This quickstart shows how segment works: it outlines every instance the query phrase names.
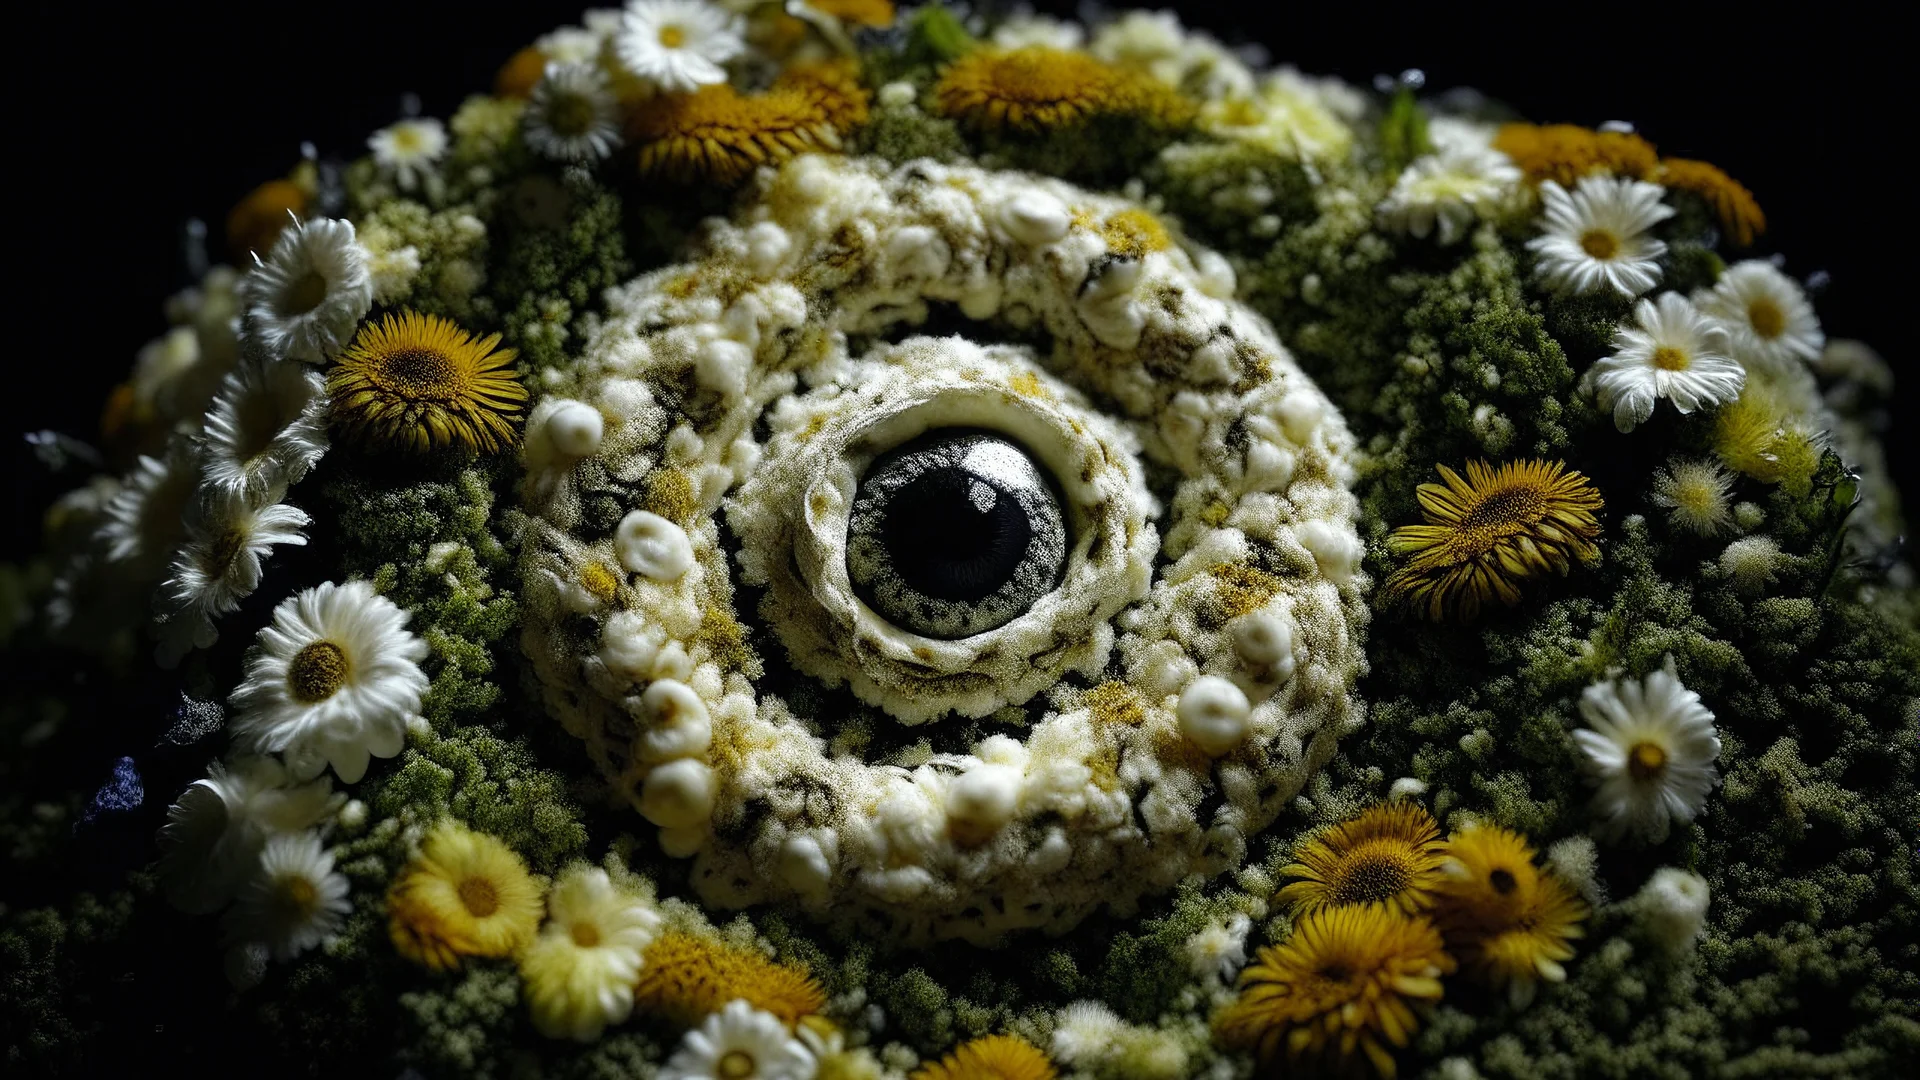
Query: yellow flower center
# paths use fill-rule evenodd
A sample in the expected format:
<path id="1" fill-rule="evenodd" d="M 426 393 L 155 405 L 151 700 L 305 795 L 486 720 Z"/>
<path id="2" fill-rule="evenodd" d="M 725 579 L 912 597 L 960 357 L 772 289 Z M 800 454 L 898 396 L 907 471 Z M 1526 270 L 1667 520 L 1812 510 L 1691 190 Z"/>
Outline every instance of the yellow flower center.
<path id="1" fill-rule="evenodd" d="M 1653 351 L 1652 362 L 1657 369 L 1668 371 L 1684 371 L 1690 367 L 1691 358 L 1687 351 L 1670 346 L 1660 346 Z"/>
<path id="2" fill-rule="evenodd" d="M 1466 516 L 1463 526 L 1464 530 L 1477 530 L 1501 528 L 1510 529 L 1538 521 L 1544 513 L 1545 502 L 1538 490 L 1529 486 L 1517 486 L 1494 492 L 1475 505 Z"/>
<path id="3" fill-rule="evenodd" d="M 461 396 L 462 388 L 458 370 L 446 355 L 431 348 L 414 347 L 397 349 L 381 358 L 370 375 L 380 387 L 398 396 L 410 399 L 451 400 Z"/>
<path id="4" fill-rule="evenodd" d="M 669 25 L 660 30 L 658 38 L 661 45 L 670 49 L 680 49 L 686 41 L 686 34 L 683 28 L 677 26 Z"/>
<path id="5" fill-rule="evenodd" d="M 1770 339 L 1778 337 L 1786 328 L 1786 317 L 1780 306 L 1770 298 L 1764 297 L 1755 300 L 1749 305 L 1747 314 L 1751 325 L 1756 334 L 1763 338 Z"/>
<path id="6" fill-rule="evenodd" d="M 493 883 L 487 879 L 478 876 L 464 878 L 457 889 L 458 897 L 463 905 L 474 918 L 488 918 L 500 909 L 500 904 L 498 892 Z"/>
<path id="7" fill-rule="evenodd" d="M 293 922 L 305 922 L 311 918 L 318 906 L 319 895 L 316 886 L 306 876 L 290 876 L 281 880 L 273 898 L 280 917 Z"/>
<path id="8" fill-rule="evenodd" d="M 582 920 L 573 923 L 570 929 L 570 935 L 575 945 L 581 948 L 592 948 L 598 946 L 602 940 L 602 936 L 597 926 L 590 921 Z"/>
<path id="9" fill-rule="evenodd" d="M 327 293 L 327 281 L 316 272 L 309 270 L 287 288 L 282 297 L 282 306 L 284 314 L 291 316 L 304 315 L 314 310 L 325 300 Z"/>
<path id="10" fill-rule="evenodd" d="M 1597 260 L 1608 260 L 1617 256 L 1621 246 L 1617 237 L 1609 231 L 1598 229 L 1590 229 L 1580 237 L 1580 245 L 1588 255 Z"/>
<path id="11" fill-rule="evenodd" d="M 583 95 L 567 94 L 553 100 L 547 111 L 548 123 L 555 132 L 562 135 L 575 136 L 584 134 L 592 128 L 595 112 L 592 101 Z"/>
<path id="12" fill-rule="evenodd" d="M 581 568 L 580 577 L 581 584 L 588 592 L 602 603 L 611 603 L 617 595 L 620 579 L 618 575 L 604 564 L 593 561 Z"/>
<path id="13" fill-rule="evenodd" d="M 722 1080 L 745 1080 L 755 1075 L 757 1068 L 756 1061 L 750 1053 L 735 1048 L 723 1055 L 717 1064 L 715 1074 Z"/>
<path id="14" fill-rule="evenodd" d="M 1512 872 L 1504 868 L 1495 868 L 1489 875 L 1489 883 L 1496 893 L 1503 895 L 1508 895 L 1516 889 L 1518 884 L 1516 877 Z"/>
<path id="15" fill-rule="evenodd" d="M 207 568 L 213 575 L 223 575 L 240 552 L 246 540 L 246 534 L 236 529 L 230 529 L 223 533 L 208 549 Z"/>
<path id="16" fill-rule="evenodd" d="M 290 693 L 296 701 L 306 705 L 328 699 L 343 686 L 350 673 L 350 665 L 344 650 L 330 641 L 320 640 L 308 644 L 295 655 L 288 667 L 287 681 Z"/>
<path id="17" fill-rule="evenodd" d="M 1652 742 L 1645 741 L 1634 744 L 1628 755 L 1628 770 L 1635 780 L 1646 781 L 1658 778 L 1664 771 L 1667 761 L 1667 753 L 1662 747 Z"/>
<path id="18" fill-rule="evenodd" d="M 1346 983 L 1352 980 L 1354 973 L 1353 969 L 1345 963 L 1340 961 L 1332 961 L 1322 966 L 1316 973 L 1323 980 L 1335 983 Z"/>
<path id="19" fill-rule="evenodd" d="M 1392 852 L 1380 851 L 1363 854 L 1342 866 L 1338 880 L 1333 883 L 1332 902 L 1339 906 L 1388 901 L 1399 895 L 1412 883 L 1413 876 L 1404 858 L 1396 858 Z"/>
<path id="20" fill-rule="evenodd" d="M 410 153 L 420 150 L 422 144 L 422 138 L 418 131 L 411 125 L 398 127 L 394 132 L 392 143 L 394 148 L 403 152 Z"/>

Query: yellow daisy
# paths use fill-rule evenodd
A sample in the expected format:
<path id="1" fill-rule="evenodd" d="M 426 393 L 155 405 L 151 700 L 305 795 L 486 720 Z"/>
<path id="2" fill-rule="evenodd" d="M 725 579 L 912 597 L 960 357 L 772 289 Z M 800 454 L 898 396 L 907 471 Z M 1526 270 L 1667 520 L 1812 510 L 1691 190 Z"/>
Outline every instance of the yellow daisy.
<path id="1" fill-rule="evenodd" d="M 640 1011 L 661 1015 L 683 1026 L 692 1026 L 737 998 L 792 1025 L 825 1007 L 825 993 L 805 971 L 769 960 L 759 954 L 685 932 L 673 931 L 662 934 L 646 949 L 633 1000 Z"/>
<path id="2" fill-rule="evenodd" d="M 1057 1073 L 1045 1053 L 1019 1037 L 1009 1034 L 997 1034 L 974 1039 L 962 1044 L 940 1060 L 923 1063 L 909 1075 L 909 1080 L 1053 1080 Z"/>
<path id="3" fill-rule="evenodd" d="M 295 217 L 303 217 L 311 202 L 311 192 L 292 179 L 274 179 L 259 185 L 231 209 L 226 221 L 226 236 L 230 250 L 245 265 L 250 265 L 253 253 L 264 255 L 272 249 L 280 234 Z"/>
<path id="4" fill-rule="evenodd" d="M 1496 826 L 1474 823 L 1455 831 L 1444 844 L 1442 875 L 1436 886 L 1436 908 L 1442 924 L 1456 931 L 1489 931 L 1514 923 L 1539 883 L 1539 872 L 1533 861 L 1535 853 L 1524 835 Z"/>
<path id="5" fill-rule="evenodd" d="M 1539 981 L 1559 982 L 1565 979 L 1563 963 L 1576 955 L 1569 942 L 1584 935 L 1579 923 L 1588 916 L 1588 907 L 1565 881 L 1534 866 L 1534 851 L 1522 835 L 1496 826 L 1472 825 L 1454 833 L 1445 846 L 1448 858 L 1436 899 L 1436 913 L 1448 944 L 1467 971 L 1496 988 L 1505 988 L 1515 1008 L 1530 1004 Z"/>
<path id="6" fill-rule="evenodd" d="M 852 58 L 840 57 L 833 59 L 797 62 L 783 71 L 773 84 L 773 89 L 793 92 L 810 101 L 822 116 L 843 136 L 866 124 L 869 117 L 871 94 L 860 82 L 858 65 Z"/>
<path id="7" fill-rule="evenodd" d="M 1438 930 L 1425 917 L 1409 916 L 1384 904 L 1316 910 L 1301 918 L 1285 944 L 1259 948 L 1255 962 L 1240 975 L 1241 996 L 1215 1016 L 1214 1030 L 1229 1047 L 1255 1051 L 1265 1069 L 1310 1072 L 1320 1067 L 1330 1072 L 1356 1071 L 1369 1062 L 1379 1076 L 1392 1078 L 1397 1069 L 1389 1047 L 1405 1047 L 1420 1023 L 1413 1006 L 1439 1001 L 1444 992 L 1439 978 L 1455 969 Z"/>
<path id="8" fill-rule="evenodd" d="M 1465 479 L 1443 464 L 1437 468 L 1445 484 L 1422 483 L 1416 491 L 1427 523 L 1396 528 L 1388 542 L 1389 550 L 1414 557 L 1384 583 L 1385 596 L 1409 602 L 1422 616 L 1438 621 L 1450 614 L 1469 621 L 1493 598 L 1510 606 L 1520 601 L 1519 583 L 1551 571 L 1566 575 L 1574 561 L 1589 562 L 1597 558 L 1600 526 L 1595 514 L 1604 506 L 1600 495 L 1582 473 L 1567 470 L 1564 463 L 1528 460 L 1495 467 L 1483 461 L 1467 462 Z"/>
<path id="9" fill-rule="evenodd" d="M 1083 53 L 1038 45 L 1010 51 L 979 49 L 949 64 L 935 88 L 935 108 L 940 114 L 986 130 L 1012 129 L 1029 133 L 1057 130 L 1100 116 L 1128 116 L 1170 127 L 1190 122 L 1196 110 L 1191 102 L 1150 76 L 1112 66 Z"/>
<path id="10" fill-rule="evenodd" d="M 528 394 L 509 367 L 517 354 L 511 349 L 496 349 L 501 338 L 497 334 L 478 339 L 445 318 L 406 311 L 363 326 L 326 380 L 334 421 L 351 434 L 372 444 L 397 446 L 417 452 L 454 446 L 490 454 L 513 444 Z"/>
<path id="11" fill-rule="evenodd" d="M 631 114 L 627 133 L 639 148 L 637 164 L 642 176 L 684 184 L 700 182 L 729 186 L 738 183 L 761 164 L 776 163 L 808 151 L 840 149 L 840 136 L 829 116 L 822 83 L 809 84 L 809 88 L 784 87 L 745 97 L 723 82 L 688 93 L 660 94 L 639 105 Z"/>
<path id="12" fill-rule="evenodd" d="M 497 72 L 495 78 L 495 95 L 503 98 L 526 99 L 544 75 L 549 59 L 542 50 L 534 46 L 528 46 L 514 53 Z"/>
<path id="13" fill-rule="evenodd" d="M 517 952 L 534 938 L 543 914 L 542 885 L 527 869 L 521 857 L 500 840 L 449 818 L 433 829 L 388 895 L 389 929 L 395 948 L 404 956 L 436 971 L 456 968 L 462 956 L 501 957 Z"/>
<path id="14" fill-rule="evenodd" d="M 1660 164 L 1655 146 L 1636 134 L 1621 132 L 1602 132 L 1567 124 L 1541 125 L 1514 123 L 1501 126 L 1492 145 L 1512 158 L 1533 184 L 1550 179 L 1571 189 L 1583 175 L 1599 172 L 1645 180 L 1654 177 Z"/>
<path id="15" fill-rule="evenodd" d="M 1718 167 L 1703 161 L 1675 158 L 1661 160 L 1657 181 L 1668 188 L 1690 192 L 1699 196 L 1711 206 L 1728 236 L 1739 247 L 1749 247 L 1766 228 L 1765 215 L 1751 192 Z"/>
<path id="16" fill-rule="evenodd" d="M 1410 915 L 1428 909 L 1444 858 L 1439 829 L 1427 811 L 1415 802 L 1400 801 L 1376 805 L 1301 844 L 1295 853 L 1295 862 L 1283 869 L 1282 874 L 1298 879 L 1280 891 L 1280 902 L 1293 904 L 1297 911 L 1375 903 L 1388 904 Z"/>

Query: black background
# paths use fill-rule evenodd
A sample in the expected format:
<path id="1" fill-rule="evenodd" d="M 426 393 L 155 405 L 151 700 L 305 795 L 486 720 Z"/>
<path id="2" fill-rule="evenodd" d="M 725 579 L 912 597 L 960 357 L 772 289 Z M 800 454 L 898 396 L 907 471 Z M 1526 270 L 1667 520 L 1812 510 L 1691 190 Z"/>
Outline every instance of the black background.
<path id="1" fill-rule="evenodd" d="M 183 222 L 206 220 L 217 242 L 226 210 L 256 183 L 286 172 L 306 139 L 330 156 L 361 154 L 367 133 L 395 119 L 403 93 L 418 92 L 427 115 L 449 116 L 464 94 L 489 87 L 500 62 L 544 31 L 579 18 L 571 4 L 480 5 L 450 0 L 327 0 L 291 5 L 228 1 L 190 5 L 69 3 L 15 13 L 6 196 L 10 291 L 0 421 L 7 481 L 5 555 L 33 547 L 43 500 L 76 481 L 48 478 L 24 447 L 24 432 L 49 428 L 92 438 L 104 393 L 127 372 L 137 349 L 163 329 L 162 299 L 186 283 L 180 257 Z M 1637 8 L 1621 4 L 1537 5 L 1497 15 L 1480 6 L 1433 2 L 1408 9 L 1333 0 L 1307 4 L 1176 5 L 1186 20 L 1232 42 L 1263 41 L 1278 60 L 1364 84 L 1379 73 L 1422 67 L 1432 90 L 1471 84 L 1540 121 L 1631 121 L 1666 153 L 1716 162 L 1755 191 L 1770 220 L 1762 251 L 1782 250 L 1795 277 L 1824 269 L 1832 280 L 1815 298 L 1829 335 L 1868 339 L 1903 373 L 1914 301 L 1912 167 L 1899 160 L 1912 148 L 1912 58 L 1895 53 L 1906 34 L 1879 18 L 1822 3 L 1788 16 L 1742 5 L 1742 14 L 1692 21 L 1672 6 Z M 1914 426 L 1896 424 L 1890 447 L 1908 489 L 1913 490 Z"/>

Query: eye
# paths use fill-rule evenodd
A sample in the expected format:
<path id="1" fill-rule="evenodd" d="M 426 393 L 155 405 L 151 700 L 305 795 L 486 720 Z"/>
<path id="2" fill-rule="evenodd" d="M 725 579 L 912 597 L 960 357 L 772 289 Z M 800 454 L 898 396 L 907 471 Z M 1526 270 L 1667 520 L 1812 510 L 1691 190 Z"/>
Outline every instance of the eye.
<path id="1" fill-rule="evenodd" d="M 1019 616 L 1059 584 L 1066 564 L 1067 531 L 1059 499 L 1047 474 L 1023 447 L 991 432 L 945 429 L 928 433 L 878 458 L 862 478 L 848 519 L 848 574 L 859 598 L 900 628 L 935 639 L 958 639 L 994 629 Z"/>

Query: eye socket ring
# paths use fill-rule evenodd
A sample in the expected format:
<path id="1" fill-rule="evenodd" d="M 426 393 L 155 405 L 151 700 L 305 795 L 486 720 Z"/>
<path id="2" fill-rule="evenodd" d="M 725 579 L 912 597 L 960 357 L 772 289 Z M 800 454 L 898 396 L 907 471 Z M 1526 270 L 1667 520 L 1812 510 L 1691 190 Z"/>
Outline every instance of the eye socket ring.
<path id="1" fill-rule="evenodd" d="M 1098 671 L 1113 643 L 1112 616 L 1145 595 L 1158 538 L 1145 521 L 1150 506 L 1132 437 L 1014 346 L 982 347 L 957 338 L 914 338 L 870 353 L 847 384 L 797 396 L 777 412 L 762 465 L 727 503 L 728 520 L 741 539 L 744 580 L 769 589 L 763 614 L 798 669 L 831 685 L 848 685 L 858 697 L 906 724 L 924 723 L 952 713 L 974 718 L 1026 700 L 1071 670 Z M 1017 610 L 965 635 L 927 634 L 867 604 L 849 566 L 864 563 L 854 519 L 863 481 L 891 455 L 936 431 L 991 430 L 1004 447 L 1018 447 L 1059 500 L 1060 546 L 1058 581 L 1024 595 Z M 1046 392 L 1021 394 L 1016 385 Z"/>

